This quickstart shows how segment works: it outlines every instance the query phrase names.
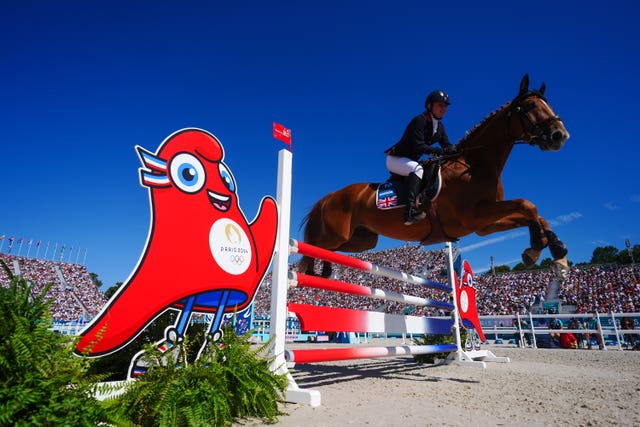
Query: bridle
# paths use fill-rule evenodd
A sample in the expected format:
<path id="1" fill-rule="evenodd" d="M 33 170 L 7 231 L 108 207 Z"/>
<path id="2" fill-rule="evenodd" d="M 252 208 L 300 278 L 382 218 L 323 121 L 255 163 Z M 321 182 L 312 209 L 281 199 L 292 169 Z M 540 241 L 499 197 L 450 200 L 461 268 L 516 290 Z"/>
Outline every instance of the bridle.
<path id="1" fill-rule="evenodd" d="M 535 108 L 535 104 L 527 105 L 522 105 L 522 102 L 529 97 L 534 96 L 546 102 L 546 99 L 540 91 L 529 91 L 516 97 L 511 103 L 511 107 L 507 113 L 510 121 L 515 112 L 523 125 L 523 135 L 516 138 L 516 144 L 527 143 L 530 145 L 538 145 L 535 141 L 539 140 L 546 141 L 547 139 L 546 131 L 555 123 L 561 121 L 560 117 L 556 115 L 540 122 L 536 123 L 531 119 L 529 112 Z M 507 128 L 510 132 L 511 126 L 511 122 Z"/>

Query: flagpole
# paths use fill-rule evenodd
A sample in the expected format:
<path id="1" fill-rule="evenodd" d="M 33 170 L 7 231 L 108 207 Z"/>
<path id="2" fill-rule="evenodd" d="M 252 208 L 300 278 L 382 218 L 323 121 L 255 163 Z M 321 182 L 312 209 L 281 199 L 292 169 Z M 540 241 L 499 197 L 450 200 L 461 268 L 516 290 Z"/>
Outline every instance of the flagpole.
<path id="1" fill-rule="evenodd" d="M 87 253 L 88 249 L 85 249 L 84 257 L 83 261 L 83 265 L 86 265 L 86 261 Z"/>
<path id="2" fill-rule="evenodd" d="M 20 245 L 19 247 L 17 256 L 20 256 L 21 250 L 23 245 L 24 239 L 22 238 L 20 238 Z"/>
<path id="3" fill-rule="evenodd" d="M 47 244 L 45 251 L 45 253 L 43 259 L 46 260 L 47 255 L 49 247 L 50 247 L 50 241 L 48 241 Z"/>
<path id="4" fill-rule="evenodd" d="M 26 257 L 28 258 L 30 254 L 31 246 L 32 248 L 33 239 L 30 239 L 28 242 L 28 251 Z"/>
<path id="5" fill-rule="evenodd" d="M 39 254 L 39 250 L 41 245 L 41 241 L 38 241 L 36 244 L 36 253 L 35 258 L 37 259 Z"/>
<path id="6" fill-rule="evenodd" d="M 4 245 L 5 237 L 6 236 L 2 236 L 2 238 L 0 242 L 1 242 L 0 245 L 0 252 L 1 254 Z"/>
<path id="7" fill-rule="evenodd" d="M 80 248 L 77 249 L 76 259 L 75 263 L 78 264 L 78 261 L 80 253 Z"/>

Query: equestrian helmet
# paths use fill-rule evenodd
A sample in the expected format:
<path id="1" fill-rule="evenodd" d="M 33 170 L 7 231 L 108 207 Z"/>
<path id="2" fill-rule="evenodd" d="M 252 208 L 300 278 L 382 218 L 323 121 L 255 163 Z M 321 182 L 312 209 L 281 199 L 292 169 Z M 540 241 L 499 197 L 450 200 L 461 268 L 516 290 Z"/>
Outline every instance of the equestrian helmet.
<path id="1" fill-rule="evenodd" d="M 442 90 L 436 90 L 434 91 L 430 92 L 425 101 L 425 108 L 428 109 L 430 104 L 434 102 L 442 102 L 446 104 L 446 105 L 450 105 L 451 103 L 448 94 Z"/>

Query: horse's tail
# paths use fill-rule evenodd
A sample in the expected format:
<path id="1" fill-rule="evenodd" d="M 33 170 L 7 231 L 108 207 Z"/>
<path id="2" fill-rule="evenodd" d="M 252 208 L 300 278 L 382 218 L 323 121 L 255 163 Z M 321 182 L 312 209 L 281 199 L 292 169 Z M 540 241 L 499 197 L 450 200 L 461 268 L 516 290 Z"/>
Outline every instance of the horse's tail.
<path id="1" fill-rule="evenodd" d="M 325 198 L 324 197 L 315 204 L 304 217 L 301 222 L 300 229 L 304 228 L 303 237 L 304 241 L 311 244 L 315 244 L 314 237 L 320 235 L 322 224 L 322 206 Z M 313 272 L 314 266 L 314 259 L 307 256 L 303 256 L 298 265 L 298 271 L 309 274 Z"/>

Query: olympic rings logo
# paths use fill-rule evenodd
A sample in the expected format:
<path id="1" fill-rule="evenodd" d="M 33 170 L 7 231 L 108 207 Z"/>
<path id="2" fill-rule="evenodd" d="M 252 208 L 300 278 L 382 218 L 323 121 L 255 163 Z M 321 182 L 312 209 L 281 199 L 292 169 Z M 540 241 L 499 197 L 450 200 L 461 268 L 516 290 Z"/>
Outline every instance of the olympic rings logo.
<path id="1" fill-rule="evenodd" d="M 235 265 L 240 265 L 244 263 L 244 257 L 243 255 L 239 255 L 233 254 L 235 255 L 230 255 L 229 259 L 232 264 Z"/>

